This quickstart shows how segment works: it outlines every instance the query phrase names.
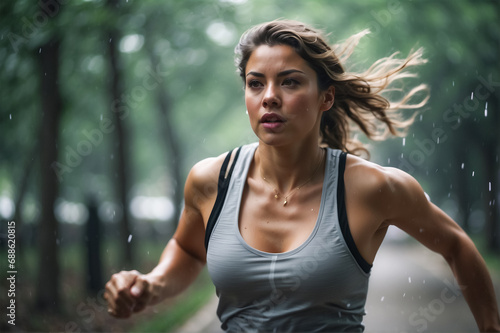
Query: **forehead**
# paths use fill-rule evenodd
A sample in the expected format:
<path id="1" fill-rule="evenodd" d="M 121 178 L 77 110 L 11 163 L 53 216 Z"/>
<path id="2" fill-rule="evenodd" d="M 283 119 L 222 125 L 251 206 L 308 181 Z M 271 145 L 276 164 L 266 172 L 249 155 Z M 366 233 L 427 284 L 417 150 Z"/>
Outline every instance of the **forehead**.
<path id="1" fill-rule="evenodd" d="M 292 68 L 299 69 L 307 73 L 314 72 L 307 63 L 292 47 L 285 45 L 276 45 L 272 46 L 266 45 L 260 45 L 252 53 L 247 63 L 246 70 L 245 68 L 246 73 L 253 71 L 262 73 L 269 72 L 278 72 Z"/>

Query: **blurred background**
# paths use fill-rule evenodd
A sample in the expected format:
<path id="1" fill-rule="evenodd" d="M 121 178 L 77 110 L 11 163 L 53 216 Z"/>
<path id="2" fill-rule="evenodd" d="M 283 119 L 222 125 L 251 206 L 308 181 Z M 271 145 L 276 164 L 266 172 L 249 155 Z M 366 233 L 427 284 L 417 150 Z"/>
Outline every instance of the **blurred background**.
<path id="1" fill-rule="evenodd" d="M 158 261 L 161 251 L 175 230 L 182 203 L 184 181 L 191 166 L 199 160 L 256 140 L 246 119 L 242 84 L 234 65 L 233 50 L 241 34 L 252 25 L 278 18 L 298 19 L 327 32 L 332 45 L 368 27 L 372 33 L 362 39 L 347 67 L 356 70 L 367 69 L 374 61 L 400 50 L 402 57 L 422 46 L 429 62 L 418 69 L 419 78 L 408 80 L 408 88 L 424 82 L 430 86 L 431 98 L 427 106 L 421 110 L 407 136 L 369 144 L 372 161 L 401 169 L 416 177 L 430 197 L 470 234 L 494 271 L 500 268 L 500 161 L 500 70 L 500 3 L 496 1 L 410 1 L 386 0 L 358 1 L 236 0 L 139 1 L 135 0 L 21 0 L 0 2 L 0 197 L 1 309 L 8 305 L 7 257 L 8 221 L 15 221 L 16 327 L 1 319 L 1 331 L 168 331 L 174 329 L 212 297 L 214 290 L 205 272 L 183 296 L 168 301 L 124 322 L 109 318 L 102 297 L 104 285 L 112 273 L 128 268 L 148 272 Z M 400 234 L 397 242 L 412 243 Z"/>

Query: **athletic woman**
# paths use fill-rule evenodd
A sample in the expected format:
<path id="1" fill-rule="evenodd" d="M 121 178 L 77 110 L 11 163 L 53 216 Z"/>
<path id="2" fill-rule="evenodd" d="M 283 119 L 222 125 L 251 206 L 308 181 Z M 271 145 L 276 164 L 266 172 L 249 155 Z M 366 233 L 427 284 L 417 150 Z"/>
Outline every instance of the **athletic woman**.
<path id="1" fill-rule="evenodd" d="M 381 95 L 400 80 L 411 75 L 405 69 L 424 62 L 420 49 L 404 59 L 397 59 L 396 55 L 379 60 L 364 74 L 347 73 L 342 65 L 364 33 L 353 36 L 342 45 L 330 47 L 320 33 L 297 21 L 279 20 L 257 25 L 243 35 L 236 49 L 238 67 L 245 86 L 245 101 L 251 126 L 259 140 L 238 150 L 199 162 L 190 171 L 185 187 L 185 205 L 176 233 L 168 243 L 157 266 L 148 275 L 132 271 L 114 274 L 106 286 L 106 297 L 112 316 L 125 318 L 186 289 L 206 264 L 219 296 L 218 314 L 224 330 L 232 332 L 361 332 L 370 270 L 378 249 L 390 224 L 398 227 L 432 250 L 442 255 L 450 266 L 481 331 L 500 331 L 500 321 L 492 283 L 486 265 L 469 237 L 455 222 L 429 200 L 416 180 L 398 169 L 382 167 L 356 156 L 367 151 L 352 137 L 350 129 L 355 125 L 370 139 L 384 138 L 387 133 L 402 134 L 414 117 L 401 118 L 401 110 L 421 107 L 426 101 L 426 86 L 418 86 L 398 101 L 389 101 Z M 422 102 L 416 105 L 408 101 L 423 94 Z"/>

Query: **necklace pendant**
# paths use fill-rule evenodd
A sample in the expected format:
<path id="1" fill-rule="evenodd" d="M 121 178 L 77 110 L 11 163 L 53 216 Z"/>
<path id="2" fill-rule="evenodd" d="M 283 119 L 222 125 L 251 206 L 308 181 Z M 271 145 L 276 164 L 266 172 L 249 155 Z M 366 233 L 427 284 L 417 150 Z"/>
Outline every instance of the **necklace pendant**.
<path id="1" fill-rule="evenodd" d="M 275 197 L 277 200 L 279 198 L 278 194 L 275 194 L 274 198 Z"/>
<path id="2" fill-rule="evenodd" d="M 286 198 L 283 203 L 283 206 L 286 206 L 288 202 L 287 202 Z"/>

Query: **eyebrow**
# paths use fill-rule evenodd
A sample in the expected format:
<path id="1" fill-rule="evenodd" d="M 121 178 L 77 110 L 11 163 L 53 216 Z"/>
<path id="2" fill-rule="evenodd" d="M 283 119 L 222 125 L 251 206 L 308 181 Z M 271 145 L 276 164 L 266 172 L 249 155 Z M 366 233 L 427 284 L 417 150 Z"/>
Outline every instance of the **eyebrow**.
<path id="1" fill-rule="evenodd" d="M 305 74 L 304 72 L 296 69 L 289 69 L 291 70 L 287 70 L 279 72 L 277 76 L 279 77 L 288 75 L 294 73 L 298 73 Z M 253 71 L 249 71 L 246 76 L 252 75 L 258 77 L 262 77 L 266 76 L 262 73 Z"/>

